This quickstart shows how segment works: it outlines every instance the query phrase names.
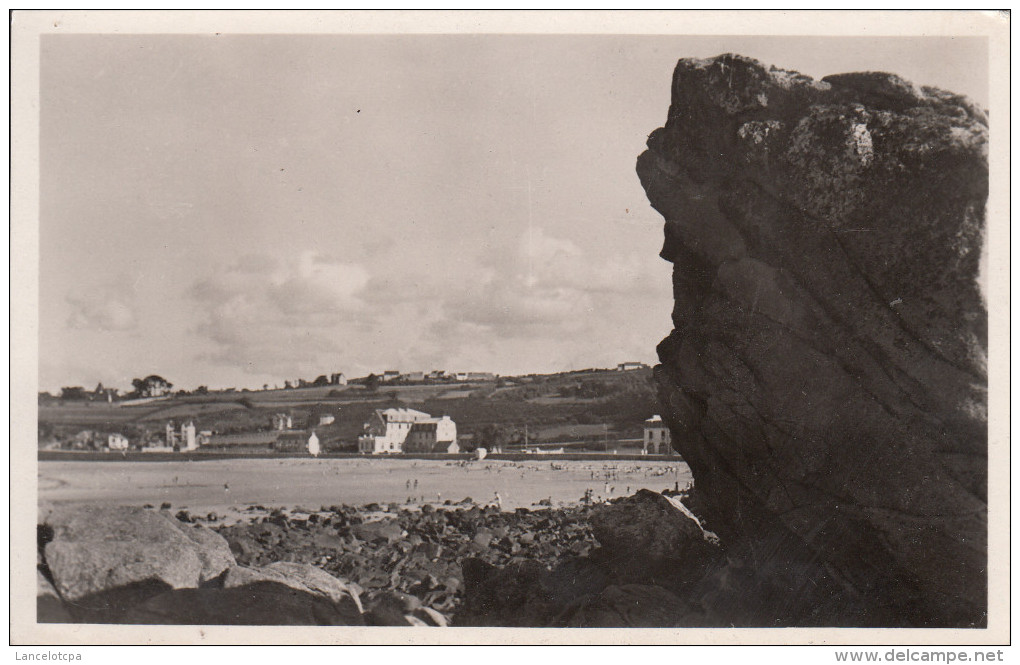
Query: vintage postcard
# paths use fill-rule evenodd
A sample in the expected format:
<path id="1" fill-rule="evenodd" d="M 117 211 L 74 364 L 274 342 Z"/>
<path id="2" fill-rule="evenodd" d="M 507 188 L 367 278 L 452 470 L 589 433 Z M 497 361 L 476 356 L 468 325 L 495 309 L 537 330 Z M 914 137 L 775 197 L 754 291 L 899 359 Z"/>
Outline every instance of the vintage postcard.
<path id="1" fill-rule="evenodd" d="M 12 644 L 643 644 L 988 645 L 1009 643 L 1008 14 L 992 12 L 14 12 L 12 16 L 11 511 Z"/>

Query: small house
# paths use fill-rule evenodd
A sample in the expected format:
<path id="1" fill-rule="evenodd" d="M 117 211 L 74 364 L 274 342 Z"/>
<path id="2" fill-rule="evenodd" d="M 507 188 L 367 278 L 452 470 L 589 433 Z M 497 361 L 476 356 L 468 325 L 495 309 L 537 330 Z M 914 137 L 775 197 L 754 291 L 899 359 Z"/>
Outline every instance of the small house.
<path id="1" fill-rule="evenodd" d="M 274 445 L 274 450 L 281 452 L 307 452 L 316 457 L 320 452 L 320 442 L 318 437 L 314 430 L 306 432 L 296 431 L 283 433 L 278 436 Z"/>
<path id="2" fill-rule="evenodd" d="M 642 454 L 672 454 L 673 450 L 671 446 L 671 434 L 669 429 L 663 421 L 660 415 L 656 414 L 644 422 L 644 429 Z"/>

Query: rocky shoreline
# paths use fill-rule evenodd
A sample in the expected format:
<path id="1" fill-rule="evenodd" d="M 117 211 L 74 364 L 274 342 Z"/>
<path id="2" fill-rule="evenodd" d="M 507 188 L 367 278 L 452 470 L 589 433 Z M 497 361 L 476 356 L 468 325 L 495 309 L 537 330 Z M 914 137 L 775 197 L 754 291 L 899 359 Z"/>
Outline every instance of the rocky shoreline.
<path id="1" fill-rule="evenodd" d="M 613 503 L 507 512 L 466 499 L 456 504 L 414 510 L 394 505 L 331 506 L 316 511 L 249 509 L 250 518 L 222 526 L 215 514 L 198 516 L 168 508 L 86 505 L 47 507 L 40 512 L 38 562 L 38 621 L 43 622 L 130 623 L 163 624 L 459 626 L 624 625 L 676 625 L 672 618 L 640 612 L 648 591 L 632 588 L 635 582 L 651 581 L 668 540 L 700 542 L 705 553 L 716 548 L 680 500 L 645 490 Z M 674 599 L 657 590 L 660 612 Z M 607 602 L 617 614 L 603 616 Z"/>

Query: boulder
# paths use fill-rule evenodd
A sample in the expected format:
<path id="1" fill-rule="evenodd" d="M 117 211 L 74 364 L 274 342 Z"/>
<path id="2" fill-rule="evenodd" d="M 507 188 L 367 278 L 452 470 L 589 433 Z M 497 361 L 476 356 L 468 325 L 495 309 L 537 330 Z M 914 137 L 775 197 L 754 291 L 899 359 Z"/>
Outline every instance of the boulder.
<path id="1" fill-rule="evenodd" d="M 286 578 L 295 580 L 314 592 L 327 597 L 339 605 L 352 603 L 360 615 L 363 610 L 358 593 L 349 585 L 317 567 L 306 564 L 287 562 L 273 562 L 262 569 L 283 574 Z"/>
<path id="2" fill-rule="evenodd" d="M 361 541 L 381 543 L 392 543 L 404 536 L 405 533 L 397 521 L 388 519 L 377 521 L 364 523 L 353 525 L 350 529 L 350 533 Z"/>
<path id="3" fill-rule="evenodd" d="M 972 627 L 987 624 L 987 314 L 978 281 L 988 187 L 987 116 L 963 97 L 880 73 L 845 74 L 818 80 L 727 54 L 707 60 L 680 60 L 675 70 L 666 125 L 652 132 L 636 169 L 650 202 L 665 218 L 663 258 L 673 263 L 674 329 L 660 345 L 655 377 L 674 445 L 692 470 L 705 515 L 731 555 L 729 583 L 754 583 L 722 599 L 712 590 L 717 606 L 739 597 L 727 617 L 745 625 L 844 625 Z"/>
<path id="4" fill-rule="evenodd" d="M 346 617 L 347 625 L 357 625 L 363 611 L 359 597 L 341 581 L 325 572 L 309 564 L 285 562 L 278 562 L 259 568 L 252 568 L 241 566 L 233 566 L 227 570 L 222 579 L 222 588 L 227 589 L 238 588 L 261 582 L 275 582 L 303 592 L 329 599 Z"/>
<path id="5" fill-rule="evenodd" d="M 166 514 L 128 506 L 77 505 L 55 508 L 47 514 L 45 526 L 51 534 L 44 550 L 46 563 L 61 597 L 68 602 L 125 587 L 139 589 L 155 583 L 154 589 L 164 585 L 174 588 L 194 587 L 217 576 L 234 562 L 226 541 L 208 529 L 182 524 Z"/>
<path id="6" fill-rule="evenodd" d="M 225 538 L 203 525 L 199 524 L 189 525 L 177 522 L 176 526 L 190 539 L 197 545 L 197 551 L 203 567 L 200 577 L 201 582 L 214 578 L 229 567 L 235 565 L 235 560 L 230 545 Z"/>
<path id="7" fill-rule="evenodd" d="M 414 614 L 422 608 L 420 600 L 411 595 L 393 591 L 381 591 L 372 594 L 368 601 L 365 620 L 368 625 L 381 626 L 416 626 L 429 625 Z"/>
<path id="8" fill-rule="evenodd" d="M 142 624 L 209 625 L 363 625 L 360 615 L 355 616 L 324 596 L 297 589 L 285 584 L 267 581 L 260 581 L 232 588 L 208 588 L 171 590 L 149 599 L 126 614 L 123 623 Z"/>
<path id="9" fill-rule="evenodd" d="M 706 534 L 696 520 L 680 510 L 669 498 L 646 489 L 641 489 L 634 495 L 617 502 L 600 506 L 593 513 L 591 520 L 592 530 L 596 539 L 610 555 L 626 558 L 659 559 L 671 559 L 682 558 L 684 551 L 692 547 L 703 547 L 707 540 Z"/>

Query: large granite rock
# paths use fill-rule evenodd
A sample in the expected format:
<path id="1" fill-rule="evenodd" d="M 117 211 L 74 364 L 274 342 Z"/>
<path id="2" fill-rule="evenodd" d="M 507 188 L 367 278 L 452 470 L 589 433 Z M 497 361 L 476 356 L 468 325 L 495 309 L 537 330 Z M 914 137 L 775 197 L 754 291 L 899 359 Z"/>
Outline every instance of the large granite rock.
<path id="1" fill-rule="evenodd" d="M 231 566 L 225 573 L 222 580 L 222 588 L 227 589 L 241 587 L 259 582 L 275 582 L 306 593 L 327 598 L 336 605 L 341 614 L 345 617 L 346 625 L 363 625 L 364 621 L 361 617 L 363 610 L 358 594 L 352 590 L 340 580 L 309 564 L 285 562 L 276 562 L 260 568 L 252 568 L 241 566 Z"/>
<path id="2" fill-rule="evenodd" d="M 666 218 L 662 257 L 674 264 L 674 330 L 660 345 L 656 377 L 675 446 L 690 466 L 710 524 L 724 542 L 731 562 L 701 589 L 717 621 L 744 625 L 982 626 L 986 623 L 987 567 L 986 311 L 977 279 L 988 185 L 986 116 L 965 99 L 944 91 L 914 86 L 891 74 L 857 73 L 815 80 L 734 55 L 677 63 L 667 124 L 651 134 L 636 169 L 652 205 Z M 736 597 L 741 600 L 725 612 L 720 607 Z"/>
<path id="3" fill-rule="evenodd" d="M 80 505 L 56 508 L 43 515 L 45 536 L 44 557 L 56 588 L 65 602 L 78 602 L 120 589 L 171 588 L 195 587 L 216 577 L 235 562 L 228 545 L 221 536 L 201 526 L 183 524 L 165 513 L 127 506 Z"/>
<path id="4" fill-rule="evenodd" d="M 174 589 L 149 599 L 124 615 L 123 623 L 146 624 L 220 625 L 364 625 L 359 616 L 354 617 L 344 608 L 333 603 L 329 598 L 297 589 L 289 585 L 268 581 L 258 581 L 246 585 L 229 588 Z"/>

